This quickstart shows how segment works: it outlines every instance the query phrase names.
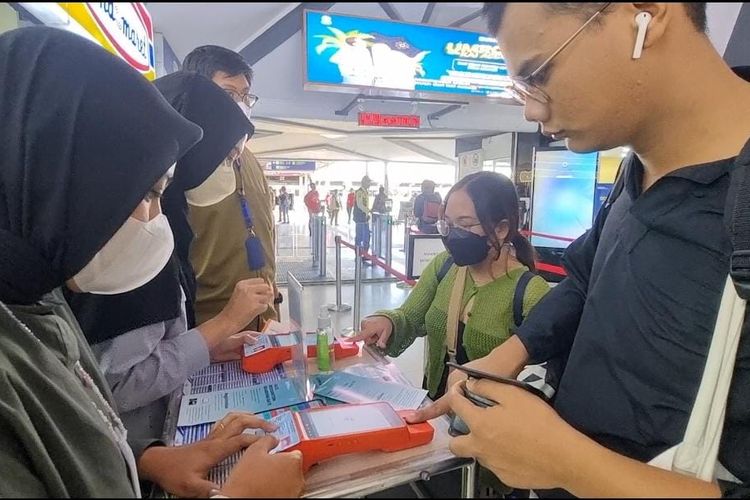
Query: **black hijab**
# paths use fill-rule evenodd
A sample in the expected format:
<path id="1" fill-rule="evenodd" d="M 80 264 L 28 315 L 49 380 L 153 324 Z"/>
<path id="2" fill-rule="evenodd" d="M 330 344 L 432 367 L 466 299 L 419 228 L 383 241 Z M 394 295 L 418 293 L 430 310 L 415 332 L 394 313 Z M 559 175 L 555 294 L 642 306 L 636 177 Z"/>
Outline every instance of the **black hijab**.
<path id="1" fill-rule="evenodd" d="M 167 99 L 182 115 L 200 125 L 204 131 L 204 139 L 181 160 L 177 167 L 174 182 L 168 187 L 162 200 L 162 208 L 169 221 L 174 235 L 175 251 L 179 263 L 181 284 L 186 296 L 185 305 L 188 327 L 193 328 L 195 324 L 196 277 L 188 255 L 194 234 L 189 223 L 187 201 L 184 193 L 201 185 L 216 169 L 246 133 L 249 138 L 255 130 L 237 105 L 224 90 L 205 77 L 196 73 L 182 71 L 157 79 L 154 83 Z"/>
<path id="2" fill-rule="evenodd" d="M 30 304 L 64 283 L 83 268 L 124 223 L 149 190 L 181 156 L 201 138 L 201 129 L 179 115 L 148 81 L 122 61 L 95 44 L 77 35 L 55 28 L 29 27 L 14 30 L 0 36 L 0 186 L 0 300 L 12 304 Z"/>
<path id="3" fill-rule="evenodd" d="M 185 230 L 190 231 L 185 213 L 174 209 L 174 200 L 184 199 L 184 191 L 199 186 L 211 174 L 243 135 L 249 132 L 249 123 L 239 108 L 223 90 L 205 77 L 195 73 L 177 72 L 154 81 L 158 90 L 181 115 L 202 127 L 204 131 L 203 139 L 177 162 L 173 182 L 167 189 L 162 200 L 163 211 L 168 218 L 174 234 L 176 250 L 169 262 L 156 278 L 140 288 L 126 293 L 111 295 L 66 292 L 66 296 L 89 343 L 96 344 L 141 327 L 174 319 L 180 315 L 182 303 L 181 283 L 187 289 L 188 283 L 181 271 L 179 242 L 185 239 Z M 186 304 L 192 307 L 189 296 Z"/>

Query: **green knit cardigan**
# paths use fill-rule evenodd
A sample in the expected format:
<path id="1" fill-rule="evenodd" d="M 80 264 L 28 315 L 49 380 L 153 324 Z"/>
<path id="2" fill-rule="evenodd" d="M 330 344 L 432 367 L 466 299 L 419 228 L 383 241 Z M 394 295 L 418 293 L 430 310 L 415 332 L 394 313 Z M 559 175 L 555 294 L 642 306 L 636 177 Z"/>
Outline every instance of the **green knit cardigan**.
<path id="1" fill-rule="evenodd" d="M 447 350 L 445 345 L 447 314 L 451 291 L 456 280 L 457 266 L 453 265 L 439 284 L 437 274 L 450 254 L 443 252 L 435 257 L 424 270 L 418 282 L 402 306 L 394 310 L 378 310 L 373 316 L 384 316 L 390 319 L 393 325 L 393 333 L 384 352 L 388 356 L 397 357 L 409 347 L 417 337 L 427 336 L 428 356 L 425 370 L 430 397 L 434 398 L 445 368 L 444 361 Z M 463 336 L 463 345 L 470 360 L 484 357 L 510 337 L 513 325 L 513 298 L 517 281 L 528 268 L 524 266 L 513 270 L 482 286 L 477 286 L 468 272 L 463 295 L 464 306 L 474 295 L 474 303 L 468 315 Z M 523 302 L 524 317 L 550 289 L 546 281 L 535 275 L 528 283 Z"/>

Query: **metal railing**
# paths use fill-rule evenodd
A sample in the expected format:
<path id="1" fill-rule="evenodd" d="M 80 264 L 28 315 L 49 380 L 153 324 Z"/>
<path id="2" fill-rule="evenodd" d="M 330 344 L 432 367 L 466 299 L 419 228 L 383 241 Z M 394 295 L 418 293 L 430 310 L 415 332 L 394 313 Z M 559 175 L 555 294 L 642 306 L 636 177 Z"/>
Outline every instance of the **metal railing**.
<path id="1" fill-rule="evenodd" d="M 347 310 L 348 305 L 341 302 L 342 289 L 341 274 L 341 247 L 343 246 L 355 250 L 355 274 L 354 287 L 353 324 L 353 330 L 357 331 L 359 327 L 361 307 L 362 260 L 369 260 L 374 265 L 378 266 L 401 281 L 413 286 L 416 282 L 410 279 L 405 275 L 397 271 L 377 256 L 369 253 L 363 252 L 362 248 L 343 240 L 338 235 L 335 240 L 337 257 L 336 262 L 336 293 L 337 303 L 334 305 L 329 305 L 329 310 L 335 311 L 342 310 Z"/>
<path id="2" fill-rule="evenodd" d="M 327 254 L 326 256 L 327 248 L 326 242 L 327 236 L 326 217 L 323 215 L 314 215 L 311 219 L 311 242 L 312 264 L 313 268 L 317 267 L 319 276 L 324 278 L 327 274 Z"/>
<path id="3" fill-rule="evenodd" d="M 328 305 L 329 311 L 340 312 L 345 312 L 351 310 L 352 306 L 342 302 L 342 280 L 341 257 L 341 236 L 337 235 L 335 238 L 335 268 L 336 290 L 336 303 Z M 355 274 L 357 266 L 355 262 Z"/>
<path id="4" fill-rule="evenodd" d="M 393 219 L 390 214 L 384 214 L 373 212 L 372 215 L 372 253 L 380 258 L 383 258 L 388 265 L 392 265 L 392 233 Z"/>

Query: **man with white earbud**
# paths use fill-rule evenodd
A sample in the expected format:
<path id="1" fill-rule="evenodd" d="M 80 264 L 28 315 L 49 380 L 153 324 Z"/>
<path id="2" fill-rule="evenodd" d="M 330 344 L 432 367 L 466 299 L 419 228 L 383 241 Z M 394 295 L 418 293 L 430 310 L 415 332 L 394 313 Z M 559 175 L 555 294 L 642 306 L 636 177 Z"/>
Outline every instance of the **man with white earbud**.
<path id="1" fill-rule="evenodd" d="M 541 300 L 515 334 L 487 356 L 466 365 L 494 377 L 516 377 L 524 366 L 561 358 L 567 361 L 552 405 L 518 386 L 490 380 L 470 380 L 458 369 L 449 376 L 447 395 L 409 419 L 418 422 L 452 410 L 465 424 L 450 445 L 456 455 L 475 458 L 509 486 L 534 490 L 540 497 L 750 497 L 750 325 L 744 313 L 748 255 L 737 232 L 748 218 L 734 220 L 746 196 L 735 195 L 750 167 L 750 84 L 731 71 L 706 35 L 706 3 L 485 3 L 484 14 L 506 60 L 513 97 L 524 105 L 525 119 L 539 123 L 544 134 L 565 141 L 569 150 L 582 153 L 629 146 L 633 151 L 623 162 L 618 183 L 588 232 L 570 245 L 563 259 L 568 277 Z"/>

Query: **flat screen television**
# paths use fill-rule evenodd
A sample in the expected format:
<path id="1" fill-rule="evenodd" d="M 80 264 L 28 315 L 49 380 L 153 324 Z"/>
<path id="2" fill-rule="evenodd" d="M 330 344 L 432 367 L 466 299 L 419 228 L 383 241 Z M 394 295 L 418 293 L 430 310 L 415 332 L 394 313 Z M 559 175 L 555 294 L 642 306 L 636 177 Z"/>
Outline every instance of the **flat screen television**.
<path id="1" fill-rule="evenodd" d="M 531 243 L 539 249 L 564 250 L 575 239 L 591 228 L 597 205 L 596 201 L 598 158 L 598 153 L 577 154 L 564 148 L 537 148 L 534 154 L 531 215 L 530 219 Z"/>
<path id="2" fill-rule="evenodd" d="M 423 94 L 510 98 L 506 91 L 510 83 L 505 61 L 495 39 L 479 32 L 377 19 L 305 10 L 303 31 L 305 88 L 309 90 L 333 90 L 337 92 L 360 92 L 374 89 L 411 94 Z"/>

